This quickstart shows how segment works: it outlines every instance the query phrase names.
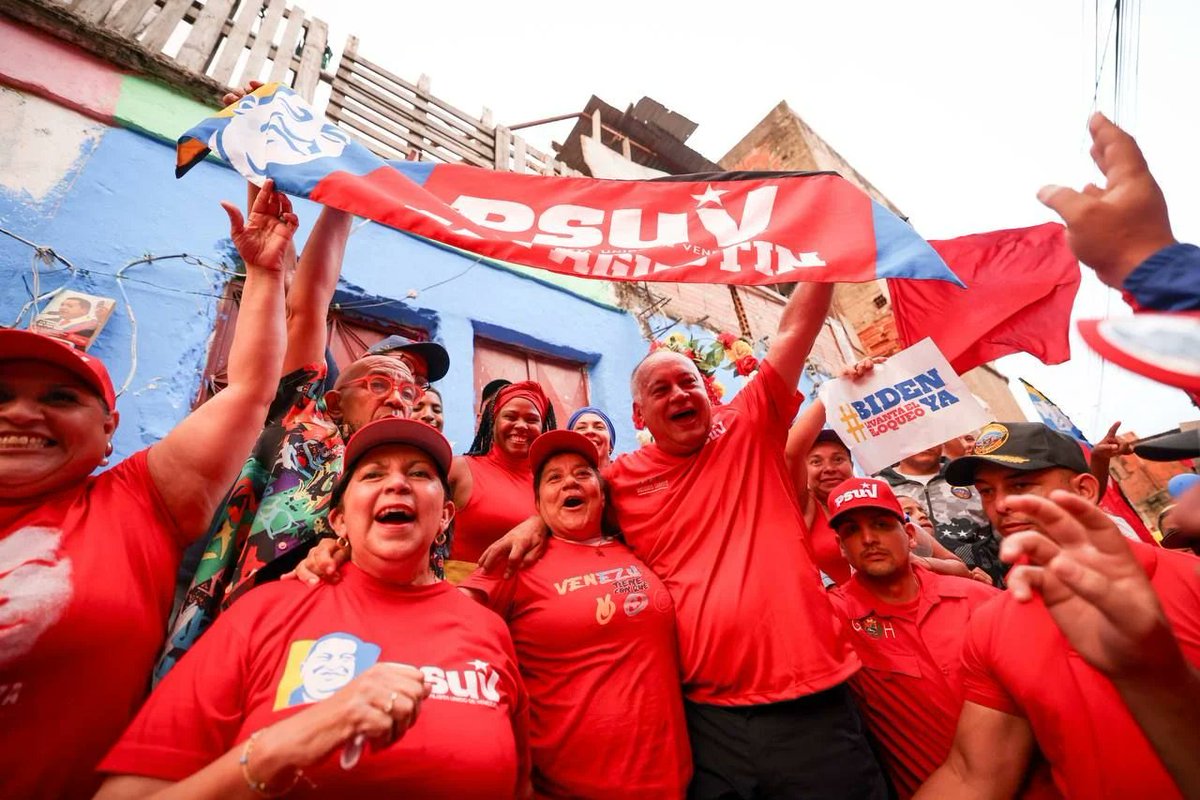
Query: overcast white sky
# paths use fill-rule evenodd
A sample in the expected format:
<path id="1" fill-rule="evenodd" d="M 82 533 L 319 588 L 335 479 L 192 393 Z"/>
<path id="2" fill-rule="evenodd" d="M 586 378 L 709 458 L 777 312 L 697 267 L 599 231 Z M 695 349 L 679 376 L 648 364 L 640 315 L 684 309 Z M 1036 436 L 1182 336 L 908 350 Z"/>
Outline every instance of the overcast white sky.
<path id="1" fill-rule="evenodd" d="M 1053 217 L 1033 196 L 1044 182 L 1077 186 L 1094 178 L 1084 123 L 1092 104 L 1096 51 L 1095 0 L 1012 0 L 1002 3 L 956 0 L 889 2 L 743 0 L 722 3 L 609 0 L 603 4 L 531 0 L 515 3 L 450 0 L 425 6 L 372 0 L 297 0 L 307 12 L 328 21 L 337 52 L 351 32 L 360 38 L 359 53 L 410 80 L 427 73 L 437 96 L 473 114 L 488 106 L 497 122 L 509 125 L 580 110 L 592 93 L 621 108 L 647 94 L 700 124 L 688 145 L 716 161 L 783 99 L 904 212 L 927 239 L 1041 223 Z M 1139 59 L 1129 62 L 1130 100 L 1121 117 L 1140 142 L 1167 195 L 1177 238 L 1200 242 L 1200 107 L 1195 100 L 1200 64 L 1200 4 L 1190 0 L 1145 0 L 1142 4 Z M 1098 360 L 1075 336 L 1071 363 L 1047 369 L 1030 356 L 1013 356 L 1000 363 L 1010 377 L 1024 376 L 1057 402 L 1089 436 L 1097 439 L 1112 420 L 1145 436 L 1199 415 L 1180 391 L 1166 390 Z M 1086 272 L 1076 309 L 1083 318 L 1126 313 L 1125 304 Z M 525 131 L 530 142 L 544 150 L 571 127 L 565 123 Z M 1111 76 L 1117 51 L 1110 43 L 1098 108 L 1113 113 Z M 1100 36 L 1109 30 L 1112 1 L 1102 0 Z"/>

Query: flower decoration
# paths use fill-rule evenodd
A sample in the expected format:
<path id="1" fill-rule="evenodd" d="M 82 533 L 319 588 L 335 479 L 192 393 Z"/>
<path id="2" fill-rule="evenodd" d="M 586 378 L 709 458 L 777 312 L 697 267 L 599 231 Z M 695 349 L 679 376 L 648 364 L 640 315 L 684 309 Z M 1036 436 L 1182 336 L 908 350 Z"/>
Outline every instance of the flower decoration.
<path id="1" fill-rule="evenodd" d="M 714 340 L 700 340 L 680 331 L 675 331 L 664 339 L 650 342 L 650 352 L 666 349 L 679 353 L 692 360 L 703 377 L 705 388 L 711 402 L 715 405 L 721 405 L 726 388 L 716 379 L 716 371 L 724 365 L 733 370 L 735 374 L 745 377 L 752 375 L 759 367 L 760 361 L 754 354 L 754 348 L 750 343 L 730 332 L 719 333 Z"/>

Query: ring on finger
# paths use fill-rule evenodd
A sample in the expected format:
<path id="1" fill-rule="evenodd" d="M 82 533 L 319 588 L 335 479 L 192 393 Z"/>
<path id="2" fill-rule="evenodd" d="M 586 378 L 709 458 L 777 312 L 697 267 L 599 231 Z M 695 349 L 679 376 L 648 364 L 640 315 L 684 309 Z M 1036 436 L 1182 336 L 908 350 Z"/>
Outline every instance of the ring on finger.
<path id="1" fill-rule="evenodd" d="M 394 691 L 389 694 L 388 702 L 383 710 L 384 714 L 390 715 L 394 707 L 394 703 L 398 696 L 398 692 Z"/>

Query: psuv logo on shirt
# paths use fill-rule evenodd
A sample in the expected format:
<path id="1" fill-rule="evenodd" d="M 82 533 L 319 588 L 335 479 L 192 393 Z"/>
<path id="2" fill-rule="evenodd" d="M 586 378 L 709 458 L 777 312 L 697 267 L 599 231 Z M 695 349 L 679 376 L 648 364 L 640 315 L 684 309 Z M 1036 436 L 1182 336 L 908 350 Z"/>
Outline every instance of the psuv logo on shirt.
<path id="1" fill-rule="evenodd" d="M 492 708 L 496 708 L 502 699 L 498 688 L 500 673 L 487 662 L 476 659 L 463 664 L 465 668 L 455 669 L 448 669 L 438 666 L 421 666 L 415 668 L 422 672 L 426 682 L 431 688 L 429 699 L 488 706 Z"/>
<path id="2" fill-rule="evenodd" d="M 284 672 L 276 691 L 275 710 L 326 700 L 379 661 L 381 650 L 379 646 L 346 632 L 332 632 L 317 639 L 299 640 L 290 645 Z M 420 671 L 431 690 L 430 699 L 497 707 L 501 699 L 498 687 L 501 674 L 486 661 L 475 659 L 456 667 L 403 665 Z"/>
<path id="3" fill-rule="evenodd" d="M 834 501 L 835 508 L 840 508 L 845 503 L 855 499 L 878 499 L 878 485 L 871 483 L 865 482 L 858 488 L 851 488 L 836 497 Z"/>

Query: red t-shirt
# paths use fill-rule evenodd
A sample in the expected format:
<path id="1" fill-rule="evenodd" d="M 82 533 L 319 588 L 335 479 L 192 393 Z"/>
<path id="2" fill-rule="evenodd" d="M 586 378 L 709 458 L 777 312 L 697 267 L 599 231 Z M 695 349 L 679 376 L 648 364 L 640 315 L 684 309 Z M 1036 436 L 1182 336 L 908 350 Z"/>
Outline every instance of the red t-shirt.
<path id="1" fill-rule="evenodd" d="M 879 600 L 857 576 L 831 591 L 832 604 L 845 621 L 850 638 L 864 666 L 850 681 L 870 728 L 882 746 L 885 765 L 900 796 L 907 799 L 945 760 L 951 746 L 963 700 L 961 680 L 961 653 L 968 623 L 975 609 L 999 593 L 995 588 L 969 579 L 940 575 L 918 567 L 914 570 L 921 590 L 912 604 L 896 605 Z"/>
<path id="2" fill-rule="evenodd" d="M 530 739 L 534 786 L 539 796 L 559 798 L 609 798 L 613 793 L 614 779 L 628 797 L 683 798 L 691 775 L 691 760 L 682 702 L 673 603 L 664 585 L 624 544 L 614 541 L 594 546 L 551 537 L 541 560 L 507 580 L 477 571 L 462 586 L 485 593 L 488 605 L 508 620 L 525 683 L 530 695 Z"/>
<path id="3" fill-rule="evenodd" d="M 518 524 L 535 515 L 533 477 L 527 459 L 519 461 L 507 457 L 494 446 L 485 456 L 466 456 L 465 460 L 472 475 L 473 483 L 471 495 L 464 507 L 456 512 L 450 558 L 454 560 L 470 562 L 478 561 L 485 549 Z"/>
<path id="4" fill-rule="evenodd" d="M 1083 798 L 1175 798 L 1182 797 L 1110 681 L 1073 651 L 1039 599 L 1019 604 L 1007 593 L 975 612 L 963 649 L 965 700 L 1028 719 L 1039 746 L 1050 764 L 1055 784 L 1065 796 Z M 1190 555 L 1133 542 L 1129 543 L 1150 579 L 1184 654 L 1193 667 L 1200 667 L 1200 562 Z"/>
<path id="5" fill-rule="evenodd" d="M 809 541 L 817 567 L 839 585 L 846 583 L 851 578 L 851 568 L 842 553 L 837 535 L 830 525 L 825 510 L 818 505 L 816 511 L 813 525 L 809 532 Z"/>
<path id="6" fill-rule="evenodd" d="M 145 450 L 78 485 L 33 504 L 0 503 L 0 797 L 92 797 L 98 784 L 94 767 L 130 721 L 148 690 L 150 674 L 163 641 L 183 542 L 149 474 Z"/>
<path id="7" fill-rule="evenodd" d="M 348 772 L 339 768 L 340 749 L 305 772 L 317 786 L 306 794 L 331 797 L 367 796 L 386 788 L 410 797 L 497 798 L 514 796 L 520 774 L 518 746 L 524 755 L 525 698 L 510 638 L 501 619 L 444 582 L 418 587 L 398 587 L 380 582 L 351 564 L 344 568 L 340 582 L 310 588 L 299 582 L 278 582 L 257 587 L 226 612 L 158 686 L 123 737 L 101 764 L 101 771 L 178 781 L 195 773 L 262 728 L 299 712 L 330 695 L 377 662 L 399 662 L 420 668 L 433 687 L 414 726 L 395 744 L 378 752 L 366 747 L 357 766 Z"/>
<path id="8" fill-rule="evenodd" d="M 801 398 L 765 361 L 758 374 L 726 405 L 714 408 L 710 438 L 697 453 L 684 457 L 669 455 L 653 444 L 618 458 L 608 473 L 621 529 L 634 552 L 662 579 L 675 602 L 686 697 L 694 702 L 718 705 L 747 705 L 784 701 L 833 687 L 848 678 L 860 664 L 845 638 L 836 629 L 832 610 L 803 538 L 806 531 L 783 454 L 787 433 Z"/>

